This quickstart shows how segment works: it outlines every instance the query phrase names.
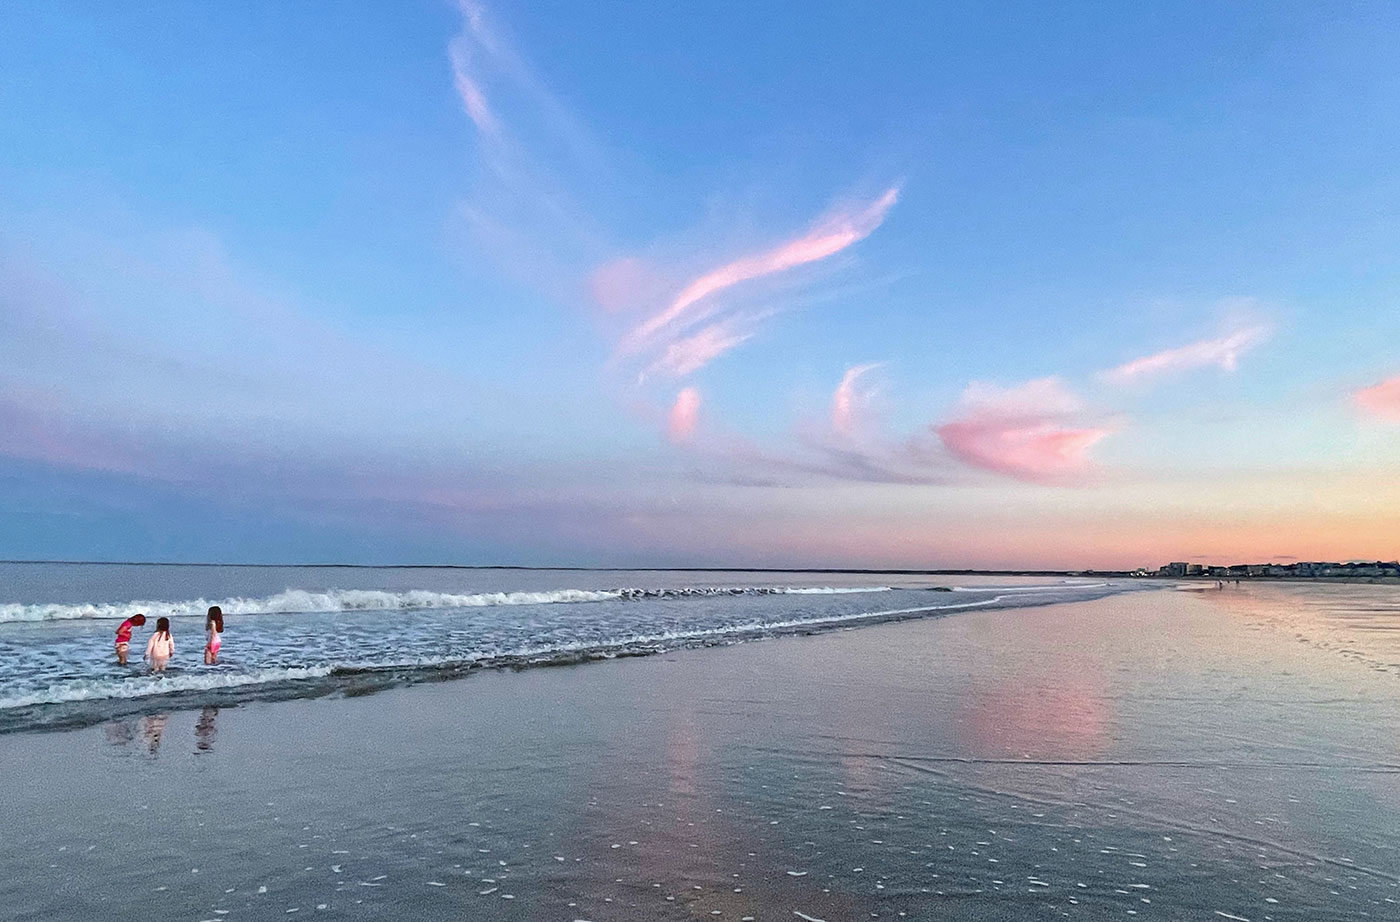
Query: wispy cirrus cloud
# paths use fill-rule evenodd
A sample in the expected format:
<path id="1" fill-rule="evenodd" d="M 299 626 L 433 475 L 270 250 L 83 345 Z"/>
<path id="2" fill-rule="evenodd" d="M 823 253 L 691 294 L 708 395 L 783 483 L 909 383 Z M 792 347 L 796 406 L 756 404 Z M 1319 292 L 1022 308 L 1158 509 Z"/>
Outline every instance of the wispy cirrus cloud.
<path id="1" fill-rule="evenodd" d="M 848 438 L 856 434 L 860 427 L 859 413 L 871 397 L 871 389 L 863 380 L 872 371 L 881 367 L 884 362 L 872 362 L 849 367 L 833 393 L 831 405 L 831 429 L 837 435 Z"/>
<path id="2" fill-rule="evenodd" d="M 1400 423 L 1400 374 L 1373 385 L 1356 391 L 1352 396 L 1357 407 L 1370 416 L 1387 423 Z"/>
<path id="3" fill-rule="evenodd" d="M 449 43 L 448 58 L 459 103 L 477 130 L 476 157 L 482 172 L 459 214 L 475 246 L 493 257 L 507 270 L 569 301 L 583 292 L 607 314 L 650 309 L 650 314 L 617 337 L 612 365 L 637 370 L 639 383 L 651 376 L 685 378 L 754 337 L 762 320 L 776 312 L 772 305 L 758 311 L 725 303 L 724 294 L 737 286 L 828 259 L 874 232 L 900 197 L 894 186 L 871 198 L 834 206 L 802 233 L 770 247 L 726 261 L 683 282 L 676 274 L 631 255 L 619 257 L 607 231 L 589 213 L 618 202 L 599 202 L 597 189 L 626 189 L 626 181 L 599 182 L 600 174 L 612 175 L 612 164 L 586 127 L 562 105 L 494 21 L 489 9 L 473 0 L 458 0 L 463 29 Z M 683 261 L 704 263 L 692 255 Z"/>
<path id="4" fill-rule="evenodd" d="M 637 325 L 623 337 L 617 348 L 618 356 L 633 356 L 649 351 L 662 351 L 697 323 L 714 315 L 720 309 L 711 302 L 719 294 L 740 284 L 780 273 L 833 256 L 866 237 L 878 227 L 898 199 L 898 188 L 890 188 L 872 201 L 837 209 L 818 221 L 806 232 L 774 247 L 727 262 L 691 280 L 670 301 L 665 307 Z"/>
<path id="5" fill-rule="evenodd" d="M 464 109 L 481 133 L 500 142 L 517 141 L 528 132 L 547 132 L 568 149 L 568 156 L 592 159 L 596 154 L 596 147 L 589 134 L 558 100 L 500 29 L 494 26 L 488 8 L 472 0 L 458 0 L 457 7 L 462 17 L 463 28 L 448 44 L 448 57 L 453 73 L 453 82 Z M 508 125 L 499 115 L 506 107 L 514 114 Z"/>
<path id="6" fill-rule="evenodd" d="M 591 134 L 556 98 L 495 22 L 486 7 L 470 0 L 458 0 L 463 28 L 449 43 L 447 53 L 453 85 L 462 108 L 476 129 L 471 159 L 477 169 L 468 195 L 458 205 L 452 230 L 463 234 L 462 246 L 490 260 L 518 280 L 563 300 L 576 296 L 579 276 L 613 247 L 584 204 L 581 193 L 612 175 L 611 163 Z"/>
<path id="7" fill-rule="evenodd" d="M 498 139 L 501 135 L 501 126 L 488 101 L 476 75 L 478 65 L 476 60 L 489 45 L 483 40 L 485 35 L 479 8 L 468 4 L 461 4 L 461 9 L 469 28 L 449 42 L 449 59 L 453 70 L 454 86 L 463 105 L 464 110 L 482 134 Z"/>
<path id="8" fill-rule="evenodd" d="M 934 430 L 950 453 L 965 464 L 1024 481 L 1052 485 L 1067 485 L 1081 480 L 1093 469 L 1089 450 L 1112 431 L 1105 427 L 1078 423 L 1085 406 L 1058 378 L 1048 376 L 1009 389 L 977 381 L 969 385 L 962 398 L 959 417 L 936 426 Z"/>
<path id="9" fill-rule="evenodd" d="M 1242 356 L 1267 340 L 1272 331 L 1267 324 L 1255 324 L 1240 328 L 1220 337 L 1202 340 L 1137 358 L 1100 373 L 1101 380 L 1116 384 L 1131 384 L 1174 373 L 1213 366 L 1228 372 L 1235 371 Z"/>
<path id="10" fill-rule="evenodd" d="M 702 327 L 697 331 L 669 342 L 659 356 L 647 369 L 648 374 L 664 374 L 677 378 L 684 377 L 702 368 L 716 358 L 752 338 L 755 334 L 751 323 L 745 323 L 743 318 L 731 318 Z"/>

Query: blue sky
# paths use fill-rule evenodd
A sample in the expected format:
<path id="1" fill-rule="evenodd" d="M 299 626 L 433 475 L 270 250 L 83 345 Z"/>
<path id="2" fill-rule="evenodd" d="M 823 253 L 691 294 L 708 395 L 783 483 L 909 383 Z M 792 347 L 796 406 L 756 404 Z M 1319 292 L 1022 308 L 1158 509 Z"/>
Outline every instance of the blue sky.
<path id="1" fill-rule="evenodd" d="M 1158 5 L 904 4 L 707 4 L 696 10 L 641 3 L 424 4 L 7 4 L 0 20 L 0 556 L 390 562 L 1120 567 L 1169 559 L 1396 556 L 1400 521 L 1399 143 L 1400 14 L 1389 4 Z"/>

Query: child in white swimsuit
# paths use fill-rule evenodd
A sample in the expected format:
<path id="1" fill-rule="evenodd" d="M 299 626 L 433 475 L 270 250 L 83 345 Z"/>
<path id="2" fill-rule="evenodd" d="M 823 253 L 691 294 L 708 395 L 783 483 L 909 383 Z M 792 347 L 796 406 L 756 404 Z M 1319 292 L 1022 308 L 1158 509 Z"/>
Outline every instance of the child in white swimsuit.
<path id="1" fill-rule="evenodd" d="M 149 639 L 144 657 L 150 664 L 152 671 L 158 673 L 163 672 L 174 651 L 173 639 L 170 630 L 169 617 L 160 617 L 157 622 L 156 630 Z"/>

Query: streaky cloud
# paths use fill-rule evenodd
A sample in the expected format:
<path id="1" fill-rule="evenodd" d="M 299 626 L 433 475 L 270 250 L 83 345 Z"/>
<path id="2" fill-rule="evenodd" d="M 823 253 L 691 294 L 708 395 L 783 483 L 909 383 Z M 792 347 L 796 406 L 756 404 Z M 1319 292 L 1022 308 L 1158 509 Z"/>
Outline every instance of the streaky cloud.
<path id="1" fill-rule="evenodd" d="M 742 329 L 738 320 L 732 318 L 703 327 L 694 333 L 668 343 L 661 355 L 648 369 L 648 373 L 659 373 L 678 378 L 694 373 L 721 355 L 751 339 L 755 333 L 749 329 Z"/>
<path id="2" fill-rule="evenodd" d="M 447 54 L 454 89 L 464 111 L 477 130 L 472 155 L 478 171 L 468 196 L 461 202 L 453 219 L 472 247 L 520 280 L 565 300 L 576 296 L 579 275 L 611 248 L 607 235 L 577 198 L 589 180 L 611 175 L 611 166 L 590 133 L 557 100 L 526 61 L 503 35 L 488 26 L 488 11 L 479 4 L 464 0 L 457 4 L 463 27 L 448 43 Z"/>
<path id="3" fill-rule="evenodd" d="M 1110 383 L 1129 384 L 1176 372 L 1214 366 L 1228 372 L 1235 371 L 1242 356 L 1265 341 L 1272 331 L 1267 325 L 1258 324 L 1240 328 L 1221 337 L 1202 340 L 1135 359 L 1100 373 L 1100 378 Z"/>
<path id="4" fill-rule="evenodd" d="M 833 432 L 844 437 L 849 437 L 855 434 L 859 427 L 858 414 L 870 395 L 869 389 L 861 386 L 862 379 L 870 372 L 882 366 L 884 362 L 873 362 L 849 367 L 846 371 L 833 394 L 831 410 L 831 427 Z"/>
<path id="5" fill-rule="evenodd" d="M 683 288 L 666 307 L 634 328 L 620 343 L 618 351 L 626 356 L 648 349 L 666 329 L 683 324 L 694 307 L 709 298 L 736 285 L 830 257 L 863 239 L 877 228 L 898 199 L 898 189 L 892 187 L 874 200 L 856 208 L 841 210 L 821 220 L 806 233 L 768 250 L 729 262 L 694 279 Z"/>
<path id="6" fill-rule="evenodd" d="M 454 85 L 463 105 L 464 110 L 482 133 L 492 137 L 498 137 L 501 132 L 500 124 L 487 101 L 484 93 L 471 73 L 466 44 L 455 39 L 448 50 L 453 69 Z"/>

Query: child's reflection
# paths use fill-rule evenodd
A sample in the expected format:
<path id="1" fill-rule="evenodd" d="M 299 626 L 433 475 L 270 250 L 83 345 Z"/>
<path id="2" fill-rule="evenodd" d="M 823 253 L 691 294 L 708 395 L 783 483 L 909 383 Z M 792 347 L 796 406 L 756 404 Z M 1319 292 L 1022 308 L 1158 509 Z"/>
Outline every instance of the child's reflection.
<path id="1" fill-rule="evenodd" d="M 195 725 L 196 753 L 210 752 L 214 747 L 217 734 L 216 722 L 219 708 L 205 705 Z"/>
<path id="2" fill-rule="evenodd" d="M 134 738 L 134 728 L 131 722 L 127 720 L 117 720 L 107 723 L 104 728 L 106 739 L 109 745 L 116 746 L 127 746 Z"/>
<path id="3" fill-rule="evenodd" d="M 168 714 L 154 714 L 141 718 L 140 725 L 142 734 L 147 744 L 149 754 L 153 756 L 157 755 L 168 720 Z"/>

